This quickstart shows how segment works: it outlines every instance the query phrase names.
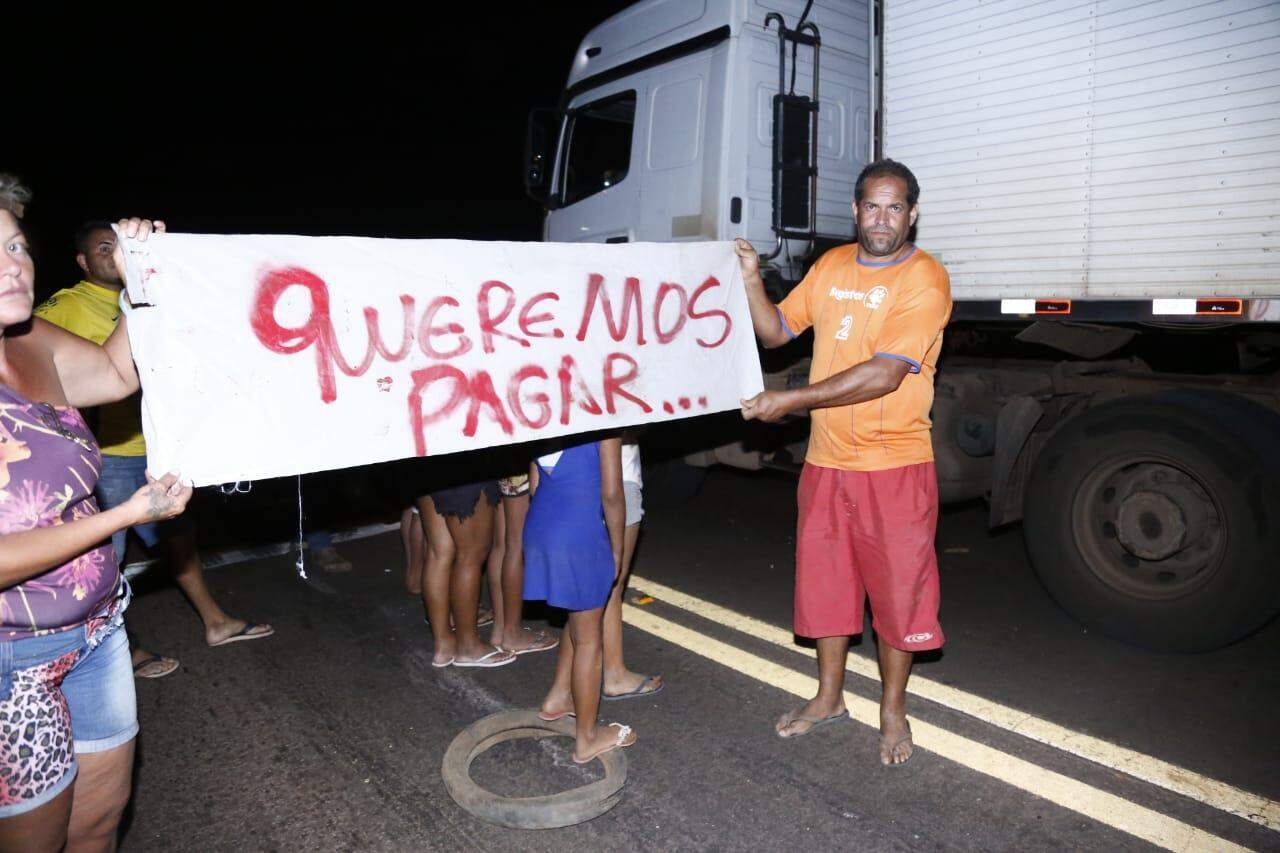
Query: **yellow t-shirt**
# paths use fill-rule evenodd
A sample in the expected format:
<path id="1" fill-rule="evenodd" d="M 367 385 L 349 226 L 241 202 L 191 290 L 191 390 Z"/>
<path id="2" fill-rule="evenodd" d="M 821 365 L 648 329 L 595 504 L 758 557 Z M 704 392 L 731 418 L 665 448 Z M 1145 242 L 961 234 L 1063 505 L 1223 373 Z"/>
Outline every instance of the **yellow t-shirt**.
<path id="1" fill-rule="evenodd" d="M 918 247 L 902 260 L 883 265 L 860 262 L 856 244 L 848 244 L 826 252 L 777 309 L 792 336 L 813 326 L 814 338 L 810 383 L 816 383 L 874 357 L 894 358 L 910 364 L 910 372 L 896 391 L 877 399 L 847 406 L 811 410 L 812 427 L 806 461 L 817 466 L 870 472 L 933 461 L 930 413 L 936 364 L 942 341 L 942 331 L 952 312 L 948 273 L 940 263 Z"/>
<path id="2" fill-rule="evenodd" d="M 36 315 L 98 345 L 103 344 L 116 327 L 120 313 L 119 292 L 87 281 L 82 281 L 71 288 L 59 290 L 34 311 Z M 100 407 L 96 435 L 104 455 L 136 457 L 146 455 L 146 448 L 140 422 L 139 395 L 135 394 L 127 399 Z"/>

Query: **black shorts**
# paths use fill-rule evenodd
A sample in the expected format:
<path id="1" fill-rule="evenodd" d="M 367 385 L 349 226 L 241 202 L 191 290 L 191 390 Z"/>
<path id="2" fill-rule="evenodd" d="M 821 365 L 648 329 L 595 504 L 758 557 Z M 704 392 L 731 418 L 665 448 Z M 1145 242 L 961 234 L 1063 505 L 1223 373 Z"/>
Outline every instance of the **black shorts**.
<path id="1" fill-rule="evenodd" d="M 486 480 L 479 482 L 453 486 L 433 492 L 429 495 L 436 510 L 443 517 L 453 516 L 463 522 L 474 514 L 483 494 L 491 507 L 497 506 L 500 499 L 500 490 L 497 480 Z"/>

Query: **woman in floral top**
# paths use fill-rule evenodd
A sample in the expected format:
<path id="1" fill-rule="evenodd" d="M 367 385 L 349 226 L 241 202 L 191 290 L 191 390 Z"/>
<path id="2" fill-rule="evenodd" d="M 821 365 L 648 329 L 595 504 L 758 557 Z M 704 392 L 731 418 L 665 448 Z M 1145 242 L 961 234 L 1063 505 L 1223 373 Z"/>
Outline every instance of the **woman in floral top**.
<path id="1" fill-rule="evenodd" d="M 171 474 L 142 488 L 128 502 L 101 513 L 92 494 L 102 464 L 98 447 L 77 408 L 121 400 L 139 388 L 124 321 L 102 348 L 32 316 L 35 270 L 19 220 L 29 193 L 8 175 L 0 177 L 0 849 L 111 849 L 128 798 L 137 724 L 132 674 L 122 615 L 128 599 L 110 541 L 111 533 L 135 524 L 171 518 L 183 511 L 192 491 Z M 163 224 L 134 219 L 119 223 L 122 233 L 142 240 Z"/>

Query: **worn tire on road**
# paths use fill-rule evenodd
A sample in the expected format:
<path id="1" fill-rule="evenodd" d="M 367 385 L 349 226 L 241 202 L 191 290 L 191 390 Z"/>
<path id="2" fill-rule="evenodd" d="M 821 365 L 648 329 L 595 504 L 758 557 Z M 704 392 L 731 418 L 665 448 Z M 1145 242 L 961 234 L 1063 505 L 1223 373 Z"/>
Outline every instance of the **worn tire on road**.
<path id="1" fill-rule="evenodd" d="M 470 813 L 488 822 L 507 827 L 526 829 L 544 829 L 570 826 L 590 820 L 608 811 L 619 802 L 627 774 L 626 758 L 622 750 L 614 750 L 599 757 L 605 768 L 605 777 L 590 784 L 552 795 L 525 798 L 503 797 L 481 788 L 470 776 L 470 767 L 476 757 L 497 744 L 519 738 L 574 737 L 574 722 L 569 717 L 551 723 L 539 719 L 536 710 L 514 710 L 494 714 L 477 721 L 457 735 L 446 752 L 442 764 L 442 777 L 448 791 L 456 803 Z"/>

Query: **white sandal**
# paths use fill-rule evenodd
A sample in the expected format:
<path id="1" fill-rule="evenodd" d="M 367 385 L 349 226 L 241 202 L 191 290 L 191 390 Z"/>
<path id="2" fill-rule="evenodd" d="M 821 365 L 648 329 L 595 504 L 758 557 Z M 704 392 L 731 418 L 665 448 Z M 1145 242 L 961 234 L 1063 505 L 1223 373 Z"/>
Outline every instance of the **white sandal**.
<path id="1" fill-rule="evenodd" d="M 473 661 L 465 661 L 455 658 L 452 665 L 456 667 L 468 668 L 494 668 L 507 665 L 516 661 L 516 655 L 512 653 L 496 647 L 495 650 L 486 654 L 480 658 Z M 502 655 L 507 655 L 508 657 L 498 658 Z"/>
<path id="2" fill-rule="evenodd" d="M 632 745 L 634 740 L 628 743 L 627 738 L 631 736 L 633 731 L 630 726 L 614 722 L 607 725 L 618 728 L 618 733 L 613 744 L 585 759 L 580 761 L 576 757 L 572 756 L 571 757 L 575 764 L 584 765 L 609 752 Z"/>

